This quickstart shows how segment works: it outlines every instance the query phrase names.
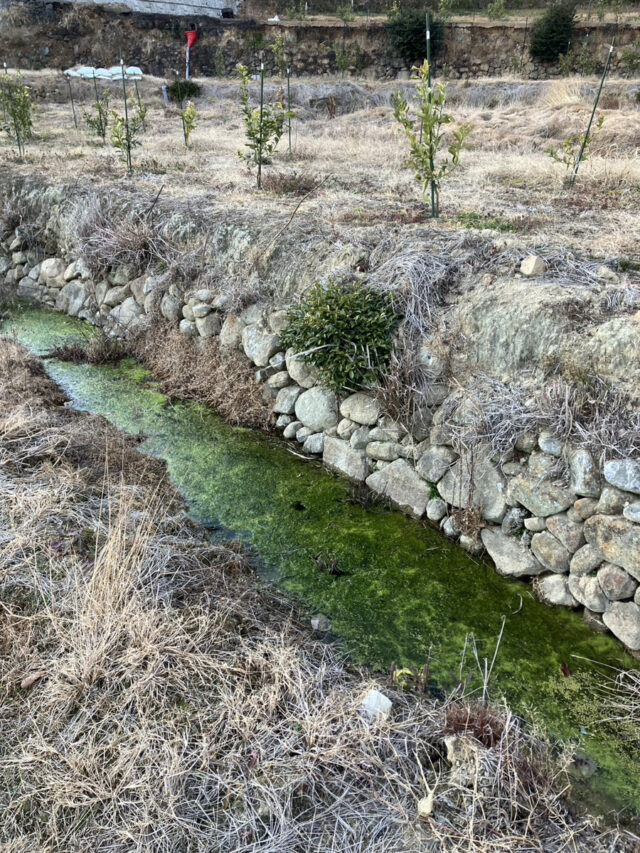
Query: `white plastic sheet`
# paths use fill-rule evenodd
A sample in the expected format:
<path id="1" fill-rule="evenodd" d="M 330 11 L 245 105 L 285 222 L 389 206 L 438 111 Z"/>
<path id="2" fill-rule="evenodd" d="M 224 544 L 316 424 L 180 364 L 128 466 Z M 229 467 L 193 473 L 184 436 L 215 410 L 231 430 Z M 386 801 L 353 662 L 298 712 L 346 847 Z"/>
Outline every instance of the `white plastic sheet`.
<path id="1" fill-rule="evenodd" d="M 90 66 L 82 66 L 65 70 L 63 73 L 68 77 L 92 80 L 93 78 L 109 80 L 117 80 L 122 78 L 121 65 L 116 65 L 108 68 L 97 68 Z M 125 66 L 125 75 L 126 79 L 138 80 L 143 78 L 143 74 L 140 68 L 136 66 Z"/>

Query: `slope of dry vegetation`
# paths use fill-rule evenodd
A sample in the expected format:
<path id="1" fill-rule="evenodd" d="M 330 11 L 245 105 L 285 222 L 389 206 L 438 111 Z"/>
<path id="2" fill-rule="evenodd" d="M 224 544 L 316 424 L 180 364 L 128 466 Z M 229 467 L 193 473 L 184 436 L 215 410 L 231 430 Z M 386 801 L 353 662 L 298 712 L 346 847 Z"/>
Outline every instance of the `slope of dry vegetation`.
<path id="1" fill-rule="evenodd" d="M 186 519 L 159 462 L 145 458 L 102 419 L 72 412 L 39 363 L 13 342 L 0 340 L 0 675 L 2 682 L 0 724 L 0 844 L 5 851 L 324 851 L 632 850 L 632 839 L 617 833 L 598 834 L 589 823 L 571 817 L 561 796 L 567 780 L 547 747 L 510 714 L 452 697 L 443 704 L 386 690 L 395 702 L 390 720 L 371 725 L 358 709 L 372 682 L 348 670 L 336 649 L 311 640 L 288 603 L 258 584 L 246 556 L 237 544 L 213 545 Z M 426 819 L 417 819 L 420 799 Z"/>

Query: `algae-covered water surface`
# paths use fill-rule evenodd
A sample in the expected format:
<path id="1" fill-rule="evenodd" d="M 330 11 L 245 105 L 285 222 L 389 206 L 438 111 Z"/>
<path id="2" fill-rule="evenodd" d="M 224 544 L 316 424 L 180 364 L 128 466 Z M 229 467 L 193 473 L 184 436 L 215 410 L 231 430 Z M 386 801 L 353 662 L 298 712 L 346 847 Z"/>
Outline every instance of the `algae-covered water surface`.
<path id="1" fill-rule="evenodd" d="M 619 644 L 609 637 L 592 633 L 575 613 L 538 604 L 526 583 L 500 578 L 489 563 L 474 559 L 427 526 L 382 507 L 364 507 L 353 500 L 349 484 L 291 453 L 282 441 L 227 425 L 206 406 L 170 403 L 139 365 L 128 361 L 118 367 L 76 365 L 48 359 L 47 370 L 78 408 L 103 415 L 125 432 L 142 436 L 141 450 L 166 460 L 170 475 L 184 495 L 195 518 L 217 524 L 254 546 L 265 572 L 310 607 L 331 617 L 334 632 L 355 659 L 384 671 L 392 665 L 422 668 L 428 661 L 432 679 L 445 690 L 478 667 L 471 649 L 490 660 L 505 622 L 492 676 L 493 697 L 504 695 L 511 706 L 528 719 L 538 721 L 550 735 L 570 739 L 595 760 L 599 768 L 582 793 L 601 809 L 608 805 L 640 811 L 638 780 L 640 751 L 637 734 L 625 725 L 602 722 L 605 712 L 599 707 L 598 686 L 611 667 L 630 665 Z M 39 309 L 26 308 L 4 324 L 4 334 L 13 333 L 29 348 L 42 355 L 66 338 L 92 333 L 85 323 Z"/>

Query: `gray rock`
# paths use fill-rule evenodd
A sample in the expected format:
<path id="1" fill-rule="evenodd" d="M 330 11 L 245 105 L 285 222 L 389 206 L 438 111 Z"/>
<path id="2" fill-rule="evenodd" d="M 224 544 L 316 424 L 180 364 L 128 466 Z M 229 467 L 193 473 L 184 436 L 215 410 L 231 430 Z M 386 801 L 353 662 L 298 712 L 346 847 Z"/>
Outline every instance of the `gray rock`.
<path id="1" fill-rule="evenodd" d="M 634 602 L 612 602 L 603 615 L 604 623 L 614 635 L 630 649 L 634 651 L 640 650 L 640 606 Z"/>
<path id="2" fill-rule="evenodd" d="M 584 533 L 587 541 L 601 551 L 606 561 L 625 568 L 636 580 L 640 580 L 640 527 L 627 519 L 617 516 L 594 515 L 584 523 Z"/>
<path id="3" fill-rule="evenodd" d="M 607 634 L 608 630 L 602 619 L 602 614 L 591 611 L 587 608 L 585 608 L 582 615 L 582 619 L 585 625 L 595 632 L 601 634 Z"/>
<path id="4" fill-rule="evenodd" d="M 417 472 L 428 481 L 435 483 L 439 482 L 458 457 L 458 454 L 451 448 L 445 445 L 437 445 L 430 447 L 419 459 L 416 465 Z"/>
<path id="5" fill-rule="evenodd" d="M 513 478 L 508 484 L 508 496 L 528 509 L 533 515 L 545 518 L 559 513 L 569 508 L 575 501 L 576 495 L 565 487 L 552 481 L 541 481 L 536 477 L 528 475 L 523 475 Z"/>
<path id="6" fill-rule="evenodd" d="M 354 422 L 347 418 L 344 418 L 339 421 L 336 428 L 338 436 L 343 439 L 349 439 L 359 426 Z"/>
<path id="7" fill-rule="evenodd" d="M 286 387 L 291 383 L 291 379 L 287 371 L 280 371 L 274 374 L 267 379 L 267 384 L 274 389 L 279 390 Z"/>
<path id="8" fill-rule="evenodd" d="M 195 322 L 197 330 L 200 336 L 206 338 L 213 337 L 220 334 L 222 322 L 218 314 L 211 313 L 202 317 L 196 316 Z"/>
<path id="9" fill-rule="evenodd" d="M 568 520 L 577 525 L 581 525 L 583 520 L 580 515 L 575 509 L 575 505 L 571 507 L 566 511 L 566 516 Z"/>
<path id="10" fill-rule="evenodd" d="M 474 507 L 479 509 L 485 519 L 497 523 L 501 522 L 507 510 L 507 504 L 505 498 L 507 480 L 491 461 L 488 448 L 479 446 L 470 451 L 465 452 L 448 470 L 438 484 L 439 491 L 443 499 L 453 506 L 463 508 Z"/>
<path id="11" fill-rule="evenodd" d="M 283 435 L 285 439 L 291 440 L 295 439 L 296 434 L 302 427 L 301 422 L 293 420 L 289 423 L 284 430 Z"/>
<path id="12" fill-rule="evenodd" d="M 323 453 L 324 441 L 324 433 L 314 433 L 306 439 L 303 445 L 303 449 L 306 453 L 319 455 Z"/>
<path id="13" fill-rule="evenodd" d="M 531 476 L 543 477 L 558 467 L 558 459 L 553 455 L 539 451 L 535 451 L 529 456 L 528 463 L 528 471 Z"/>
<path id="14" fill-rule="evenodd" d="M 91 273 L 87 266 L 85 261 L 81 258 L 79 258 L 67 266 L 63 274 L 63 278 L 67 282 L 74 279 L 79 278 L 84 281 L 91 279 Z"/>
<path id="15" fill-rule="evenodd" d="M 582 547 L 571 557 L 570 564 L 570 573 L 576 575 L 583 575 L 591 573 L 600 566 L 604 559 L 602 553 L 591 544 L 587 544 Z"/>
<path id="16" fill-rule="evenodd" d="M 452 516 L 448 516 L 444 518 L 441 524 L 441 528 L 445 536 L 451 539 L 456 539 L 460 533 L 460 529 L 454 517 Z"/>
<path id="17" fill-rule="evenodd" d="M 168 293 L 165 293 L 160 303 L 160 312 L 169 322 L 178 323 L 182 315 L 182 301 Z"/>
<path id="18" fill-rule="evenodd" d="M 640 494 L 640 462 L 629 458 L 610 460 L 604 464 L 604 476 L 608 483 L 621 490 L 636 494 Z"/>
<path id="19" fill-rule="evenodd" d="M 483 548 L 482 542 L 479 537 L 465 534 L 461 534 L 458 541 L 460 546 L 466 551 L 471 554 L 474 555 L 480 554 L 484 549 Z"/>
<path id="20" fill-rule="evenodd" d="M 590 452 L 586 448 L 578 447 L 569 449 L 568 456 L 570 475 L 570 487 L 577 495 L 595 498 L 600 495 L 602 483 L 600 473 Z"/>
<path id="21" fill-rule="evenodd" d="M 144 316 L 143 310 L 136 302 L 133 296 L 130 296 L 110 311 L 110 315 L 115 321 L 119 325 L 125 328 L 133 326 Z"/>
<path id="22" fill-rule="evenodd" d="M 552 433 L 546 430 L 541 432 L 538 441 L 538 445 L 543 452 L 551 455 L 557 458 L 561 456 L 562 454 L 564 444 L 562 440 Z"/>
<path id="23" fill-rule="evenodd" d="M 445 501 L 439 498 L 431 498 L 428 502 L 426 508 L 426 514 L 428 519 L 433 522 L 440 522 L 443 517 L 447 514 L 447 505 Z"/>
<path id="24" fill-rule="evenodd" d="M 368 427 L 365 426 L 361 426 L 354 430 L 350 437 L 350 446 L 356 449 L 365 449 L 370 440 Z"/>
<path id="25" fill-rule="evenodd" d="M 531 550 L 540 563 L 550 571 L 558 573 L 564 573 L 569 571 L 570 553 L 552 534 L 545 530 L 534 535 L 531 542 Z"/>
<path id="26" fill-rule="evenodd" d="M 526 514 L 525 510 L 519 507 L 514 507 L 508 510 L 501 524 L 501 531 L 507 535 L 512 535 L 522 530 Z"/>
<path id="27" fill-rule="evenodd" d="M 377 422 L 380 415 L 380 407 L 377 401 L 372 397 L 362 392 L 358 392 L 350 395 L 343 401 L 340 407 L 340 413 L 344 418 L 348 418 L 358 424 L 369 426 L 373 426 Z"/>
<path id="28" fill-rule="evenodd" d="M 574 504 L 573 508 L 583 521 L 595 514 L 598 503 L 597 499 L 584 497 L 577 500 Z"/>
<path id="29" fill-rule="evenodd" d="M 302 391 L 301 387 L 295 385 L 291 385 L 279 390 L 272 410 L 277 414 L 294 415 L 296 403 Z M 299 419 L 295 421 L 302 426 Z M 287 438 L 294 436 L 286 436 Z"/>
<path id="30" fill-rule="evenodd" d="M 593 612 L 603 613 L 608 605 L 608 601 L 601 588 L 597 578 L 586 575 L 569 575 L 568 580 L 569 590 L 579 603 L 586 607 Z"/>
<path id="31" fill-rule="evenodd" d="M 244 325 L 251 325 L 262 324 L 264 312 L 263 306 L 257 304 L 253 304 L 242 311 L 240 315 L 240 319 Z"/>
<path id="32" fill-rule="evenodd" d="M 106 294 L 103 300 L 103 304 L 111 308 L 124 302 L 131 294 L 131 290 L 128 284 L 122 286 L 112 287 Z"/>
<path id="33" fill-rule="evenodd" d="M 27 277 L 23 277 L 18 283 L 17 294 L 18 298 L 36 302 L 41 300 L 43 296 L 43 287 Z M 58 310 L 66 310 L 62 308 Z"/>
<path id="34" fill-rule="evenodd" d="M 269 361 L 269 366 L 278 371 L 284 371 L 286 368 L 286 362 L 284 352 L 280 351 L 273 356 Z"/>
<path id="35" fill-rule="evenodd" d="M 65 262 L 58 258 L 49 258 L 42 261 L 40 271 L 40 283 L 44 284 L 48 287 L 62 287 L 64 283 L 64 275 L 66 268 Z"/>
<path id="36" fill-rule="evenodd" d="M 635 523 L 640 524 L 640 501 L 632 504 L 627 505 L 623 510 L 623 514 L 624 518 Z"/>
<path id="37" fill-rule="evenodd" d="M 405 434 L 401 429 L 396 426 L 377 426 L 372 429 L 370 433 L 370 440 L 375 441 L 400 443 Z"/>
<path id="38" fill-rule="evenodd" d="M 601 588 L 607 599 L 614 601 L 628 599 L 632 598 L 638 586 L 638 582 L 633 578 L 623 569 L 612 564 L 604 564 L 598 571 L 597 578 Z"/>
<path id="39" fill-rule="evenodd" d="M 192 305 L 192 313 L 196 319 L 201 319 L 205 317 L 210 314 L 212 310 L 211 306 L 205 303 L 199 302 Z M 221 326 L 221 321 L 218 317 L 219 326 Z"/>
<path id="40" fill-rule="evenodd" d="M 540 532 L 546 528 L 546 522 L 544 518 L 541 518 L 534 516 L 524 519 L 524 527 L 529 531 L 534 532 L 532 533 Z"/>
<path id="41" fill-rule="evenodd" d="M 195 323 L 187 319 L 182 319 L 179 324 L 179 332 L 187 337 L 198 337 L 198 332 L 197 327 Z"/>
<path id="42" fill-rule="evenodd" d="M 292 419 L 290 415 L 282 414 L 278 416 L 275 424 L 276 428 L 283 429 L 292 423 Z"/>
<path id="43" fill-rule="evenodd" d="M 330 620 L 325 615 L 321 614 L 315 614 L 311 619 L 311 627 L 314 632 L 319 633 L 326 633 L 331 630 L 332 624 Z"/>
<path id="44" fill-rule="evenodd" d="M 33 267 L 29 270 L 28 277 L 36 282 L 39 280 L 40 274 L 40 264 L 38 263 Z M 0 275 L 7 271 L 3 270 L 2 259 L 0 257 Z"/>
<path id="45" fill-rule="evenodd" d="M 275 334 L 279 335 L 286 329 L 289 324 L 289 312 L 286 310 L 278 310 L 269 314 L 267 320 L 269 327 Z"/>
<path id="46" fill-rule="evenodd" d="M 310 428 L 303 425 L 296 433 L 296 439 L 299 443 L 303 444 L 310 435 L 314 434 L 314 431 Z"/>
<path id="47" fill-rule="evenodd" d="M 369 464 L 365 452 L 351 447 L 348 442 L 335 437 L 325 436 L 323 452 L 323 461 L 326 466 L 342 474 L 355 481 L 364 481 L 369 473 Z"/>
<path id="48" fill-rule="evenodd" d="M 120 265 L 113 270 L 108 277 L 113 286 L 125 286 L 133 277 L 131 269 L 126 265 Z"/>
<path id="49" fill-rule="evenodd" d="M 534 255 L 529 255 L 525 257 L 520 266 L 520 272 L 527 277 L 537 277 L 543 275 L 546 270 L 546 263 L 541 257 Z"/>
<path id="50" fill-rule="evenodd" d="M 492 527 L 488 527 L 481 530 L 482 542 L 495 564 L 497 570 L 501 575 L 515 577 L 536 576 L 545 571 L 544 567 L 537 561 L 528 548 L 523 545 L 518 539 L 506 535 L 499 529 Z"/>
<path id="51" fill-rule="evenodd" d="M 195 299 L 199 303 L 204 303 L 209 305 L 219 298 L 217 293 L 213 290 L 205 288 L 196 291 L 193 295 Z M 224 308 L 224 305 L 220 306 L 220 308 L 220 309 Z"/>
<path id="52" fill-rule="evenodd" d="M 579 603 L 570 591 L 569 587 L 568 580 L 565 576 L 556 574 L 551 574 L 543 577 L 536 581 L 534 588 L 538 598 L 545 604 L 551 606 L 577 607 Z"/>
<path id="53" fill-rule="evenodd" d="M 242 338 L 244 325 L 237 315 L 230 314 L 225 317 L 221 327 L 219 341 L 221 348 L 229 350 L 238 349 L 242 346 Z"/>
<path id="54" fill-rule="evenodd" d="M 338 421 L 338 403 L 336 395 L 330 390 L 315 386 L 305 391 L 297 398 L 295 409 L 297 419 L 314 432 L 321 432 L 337 425 Z"/>
<path id="55" fill-rule="evenodd" d="M 267 366 L 271 357 L 280 349 L 280 340 L 278 335 L 266 330 L 258 324 L 245 326 L 242 335 L 242 342 L 244 351 L 247 356 L 256 366 L 261 367 Z"/>
<path id="56" fill-rule="evenodd" d="M 603 489 L 593 514 L 616 515 L 621 514 L 626 506 L 630 503 L 634 501 L 634 497 L 631 493 L 622 491 L 612 486 L 605 486 Z"/>
<path id="57" fill-rule="evenodd" d="M 397 459 L 389 464 L 383 470 L 377 471 L 367 478 L 366 483 L 371 489 L 388 498 L 395 504 L 418 519 L 424 515 L 430 496 L 430 488 L 425 482 L 404 459 Z"/>
<path id="58" fill-rule="evenodd" d="M 572 522 L 564 512 L 557 515 L 551 516 L 546 519 L 546 529 L 572 554 L 576 552 L 584 543 L 583 526 L 582 522 L 578 523 Z"/>
<path id="59" fill-rule="evenodd" d="M 525 432 L 518 434 L 515 443 L 515 449 L 522 452 L 531 453 L 537 445 L 537 435 L 533 432 Z"/>
<path id="60" fill-rule="evenodd" d="M 307 363 L 301 358 L 296 357 L 296 352 L 290 348 L 285 352 L 286 367 L 293 380 L 302 387 L 306 389 L 312 388 L 318 381 L 318 373 L 315 367 Z"/>
<path id="61" fill-rule="evenodd" d="M 72 316 L 78 316 L 84 306 L 87 299 L 87 295 L 85 286 L 80 280 L 71 280 L 59 291 L 55 304 L 56 310 L 65 312 Z"/>
<path id="62" fill-rule="evenodd" d="M 374 441 L 368 443 L 366 447 L 367 455 L 373 459 L 391 462 L 403 456 L 401 445 L 391 442 Z"/>

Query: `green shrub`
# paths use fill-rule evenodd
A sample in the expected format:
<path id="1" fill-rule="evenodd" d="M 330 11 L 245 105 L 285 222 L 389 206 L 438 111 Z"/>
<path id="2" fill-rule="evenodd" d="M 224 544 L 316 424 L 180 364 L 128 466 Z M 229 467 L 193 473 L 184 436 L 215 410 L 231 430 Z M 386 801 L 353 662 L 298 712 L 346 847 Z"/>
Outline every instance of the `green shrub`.
<path id="1" fill-rule="evenodd" d="M 533 25 L 530 47 L 530 53 L 533 58 L 545 62 L 556 62 L 561 54 L 567 54 L 572 39 L 574 27 L 576 6 L 573 0 L 567 2 L 560 2 L 548 7 L 544 13 Z"/>
<path id="2" fill-rule="evenodd" d="M 170 100 L 181 104 L 185 100 L 192 100 L 200 96 L 201 92 L 201 86 L 191 80 L 185 80 L 177 79 L 168 85 L 168 92 Z"/>
<path id="3" fill-rule="evenodd" d="M 20 72 L 16 77 L 12 77 L 5 72 L 0 77 L 0 99 L 3 115 L 0 127 L 18 147 L 19 155 L 23 155 L 25 142 L 33 137 L 33 103 L 31 99 L 31 90 L 24 82 Z"/>
<path id="4" fill-rule="evenodd" d="M 304 360 L 317 368 L 323 383 L 334 391 L 354 390 L 371 381 L 375 381 L 389 361 L 393 346 L 393 336 L 401 318 L 393 310 L 390 295 L 376 292 L 357 282 L 341 280 L 329 282 L 328 286 L 316 285 L 302 303 L 289 311 L 289 324 L 281 337 L 284 346 L 293 348 Z"/>
<path id="5" fill-rule="evenodd" d="M 426 57 L 426 9 L 415 9 L 399 7 L 394 9 L 389 13 L 387 27 L 392 44 L 396 51 L 409 67 L 421 64 Z M 442 40 L 443 27 L 441 21 L 435 20 L 432 14 L 431 23 L 431 50 L 432 58 L 437 56 Z"/>

